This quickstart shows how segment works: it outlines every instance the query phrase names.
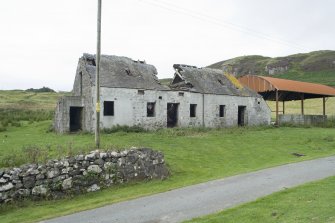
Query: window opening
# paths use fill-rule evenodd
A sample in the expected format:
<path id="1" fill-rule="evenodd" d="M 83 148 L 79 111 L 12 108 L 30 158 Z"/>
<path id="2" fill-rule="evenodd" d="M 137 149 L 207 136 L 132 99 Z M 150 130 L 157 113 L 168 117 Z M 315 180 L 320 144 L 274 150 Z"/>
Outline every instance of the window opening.
<path id="1" fill-rule="evenodd" d="M 225 105 L 220 105 L 219 108 L 219 117 L 224 117 L 225 115 Z"/>
<path id="2" fill-rule="evenodd" d="M 196 110 L 197 104 L 190 104 L 190 117 L 196 117 Z"/>
<path id="3" fill-rule="evenodd" d="M 104 116 L 114 116 L 114 101 L 104 101 Z"/>
<path id="4" fill-rule="evenodd" d="M 147 105 L 147 117 L 154 117 L 155 115 L 155 102 L 148 102 Z"/>

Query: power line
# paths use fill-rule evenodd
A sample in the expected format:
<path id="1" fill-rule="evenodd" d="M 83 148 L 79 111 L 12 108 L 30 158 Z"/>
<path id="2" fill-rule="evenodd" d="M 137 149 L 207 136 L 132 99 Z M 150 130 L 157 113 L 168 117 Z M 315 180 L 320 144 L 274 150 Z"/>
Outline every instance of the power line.
<path id="1" fill-rule="evenodd" d="M 181 14 L 195 18 L 199 20 L 207 22 L 221 27 L 222 28 L 224 27 L 240 32 L 259 38 L 274 42 L 301 50 L 305 50 L 305 47 L 295 43 L 285 40 L 279 38 L 275 38 L 269 35 L 247 27 L 233 23 L 229 21 L 221 20 L 212 16 L 207 15 L 196 11 L 181 7 L 172 3 L 160 0 L 142 0 L 140 1 L 172 12 Z"/>

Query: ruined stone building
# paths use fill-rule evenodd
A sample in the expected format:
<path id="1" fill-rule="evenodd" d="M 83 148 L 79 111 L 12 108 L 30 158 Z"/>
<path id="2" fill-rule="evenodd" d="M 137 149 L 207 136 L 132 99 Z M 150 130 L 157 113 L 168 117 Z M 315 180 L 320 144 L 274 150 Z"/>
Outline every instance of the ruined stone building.
<path id="1" fill-rule="evenodd" d="M 174 77 L 169 87 L 161 84 L 157 78 L 157 71 L 155 67 L 142 61 L 137 61 L 124 57 L 102 55 L 101 59 L 100 94 L 101 107 L 100 120 L 102 128 L 110 128 L 117 125 L 138 126 L 148 129 L 154 129 L 168 127 L 224 127 L 242 125 L 254 125 L 269 124 L 271 111 L 261 96 L 254 92 L 241 86 L 235 78 L 219 70 L 207 68 L 198 68 L 191 66 L 176 64 Z M 54 123 L 55 130 L 61 133 L 80 130 L 93 132 L 95 128 L 95 77 L 96 67 L 94 55 L 84 54 L 79 60 L 72 92 L 72 96 L 62 97 L 57 104 Z"/>

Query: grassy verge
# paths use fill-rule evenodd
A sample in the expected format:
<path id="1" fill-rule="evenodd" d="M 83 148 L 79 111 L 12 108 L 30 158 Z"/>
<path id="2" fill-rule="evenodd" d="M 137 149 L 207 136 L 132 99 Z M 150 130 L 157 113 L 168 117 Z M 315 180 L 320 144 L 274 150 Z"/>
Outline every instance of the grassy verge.
<path id="1" fill-rule="evenodd" d="M 241 222 L 255 223 L 264 222 L 307 223 L 315 223 L 320 222 L 324 223 L 329 222 L 335 222 L 335 192 L 334 188 L 335 182 L 335 177 L 331 177 L 320 181 L 306 184 L 301 186 L 276 193 L 257 200 L 219 213 L 196 219 L 186 222 L 193 223 L 211 223 L 232 222 L 236 223 Z"/>
<path id="2" fill-rule="evenodd" d="M 335 155 L 335 129 L 311 128 L 288 128 L 254 127 L 255 128 L 212 129 L 165 129 L 154 132 L 148 132 L 132 133 L 118 132 L 111 134 L 102 134 L 102 148 L 128 148 L 132 146 L 139 146 L 149 147 L 163 151 L 172 174 L 168 180 L 137 183 L 124 186 L 118 186 L 98 192 L 58 201 L 27 202 L 20 206 L 12 205 L 1 208 L 1 222 L 33 222 L 39 220 L 71 213 L 87 209 L 98 207 L 115 202 L 164 191 L 206 181 L 287 163 L 331 155 Z M 90 134 L 78 134 L 60 135 L 46 131 L 51 121 L 29 123 L 23 123 L 21 127 L 9 127 L 7 131 L 0 133 L 0 158 L 2 167 L 9 160 L 16 161 L 11 164 L 19 164 L 28 160 L 24 148 L 35 147 L 42 148 L 48 158 L 63 156 L 67 154 L 92 150 L 94 142 L 94 136 Z M 292 155 L 293 152 L 307 155 L 299 158 Z"/>

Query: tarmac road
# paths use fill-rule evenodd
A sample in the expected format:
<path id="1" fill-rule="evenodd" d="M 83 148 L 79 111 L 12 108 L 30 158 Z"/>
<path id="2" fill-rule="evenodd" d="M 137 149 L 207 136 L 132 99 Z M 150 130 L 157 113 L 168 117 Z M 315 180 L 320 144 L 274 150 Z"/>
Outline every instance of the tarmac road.
<path id="1" fill-rule="evenodd" d="M 335 175 L 335 156 L 313 160 L 290 164 L 226 178 L 186 187 L 162 193 L 110 205 L 103 207 L 53 219 L 43 222 L 48 223 L 73 223 L 77 222 L 84 223 L 165 223 L 179 222 L 201 216 L 213 213 L 242 204 L 284 189 L 293 187 L 302 184 Z"/>

